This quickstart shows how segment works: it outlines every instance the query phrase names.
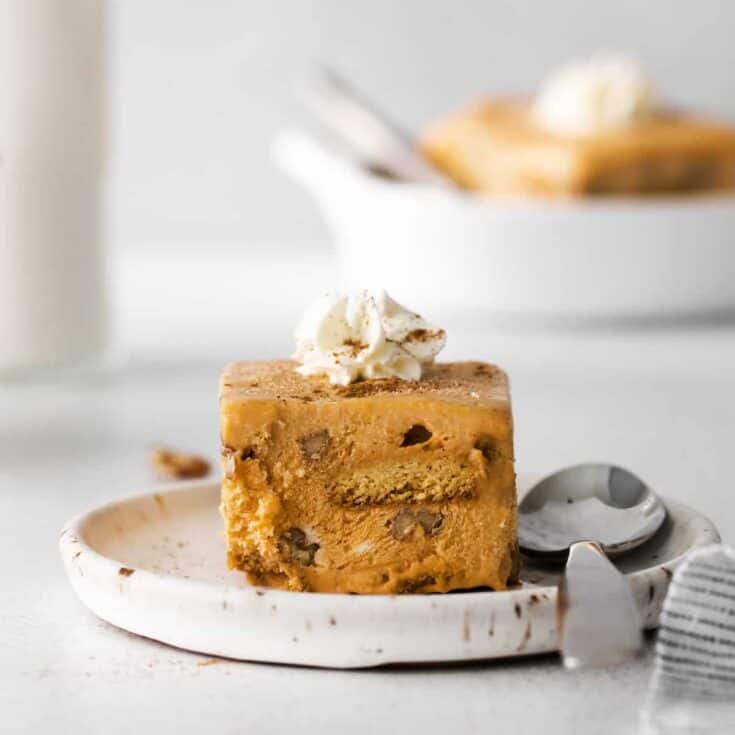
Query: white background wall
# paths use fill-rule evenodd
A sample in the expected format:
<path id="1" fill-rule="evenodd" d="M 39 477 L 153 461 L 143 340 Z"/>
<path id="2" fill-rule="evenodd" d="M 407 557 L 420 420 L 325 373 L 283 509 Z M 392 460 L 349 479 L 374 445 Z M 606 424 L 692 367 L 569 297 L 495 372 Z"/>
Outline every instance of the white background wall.
<path id="1" fill-rule="evenodd" d="M 112 226 L 115 240 L 121 247 L 210 248 L 325 239 L 327 233 L 307 196 L 272 168 L 269 147 L 275 129 L 303 115 L 294 98 L 294 86 L 315 61 L 332 63 L 407 126 L 417 130 L 431 118 L 483 92 L 531 91 L 549 68 L 565 60 L 600 49 L 625 50 L 637 55 L 670 100 L 735 118 L 735 43 L 735 3 L 715 0 L 618 0 L 604 3 L 587 0 L 399 0 L 112 0 Z"/>

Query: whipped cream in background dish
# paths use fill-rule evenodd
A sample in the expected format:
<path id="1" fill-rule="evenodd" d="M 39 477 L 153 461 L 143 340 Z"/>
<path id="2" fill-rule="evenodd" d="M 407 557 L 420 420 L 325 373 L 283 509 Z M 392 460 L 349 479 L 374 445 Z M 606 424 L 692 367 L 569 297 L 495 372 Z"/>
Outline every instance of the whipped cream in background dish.
<path id="1" fill-rule="evenodd" d="M 579 136 L 593 135 L 627 127 L 649 117 L 654 110 L 654 97 L 652 85 L 636 62 L 624 56 L 596 56 L 586 61 L 565 65 L 550 76 L 543 84 L 533 106 L 533 115 L 540 126 L 552 132 L 564 135 Z"/>
<path id="2" fill-rule="evenodd" d="M 417 380 L 421 378 L 423 366 L 431 363 L 444 346 L 446 337 L 445 331 L 429 324 L 420 316 L 403 307 L 382 291 L 361 290 L 345 294 L 331 292 L 320 298 L 309 307 L 295 333 L 297 348 L 293 358 L 302 364 L 296 370 L 304 376 L 326 375 L 333 384 L 346 385 L 357 380 L 395 377 L 405 380 Z"/>

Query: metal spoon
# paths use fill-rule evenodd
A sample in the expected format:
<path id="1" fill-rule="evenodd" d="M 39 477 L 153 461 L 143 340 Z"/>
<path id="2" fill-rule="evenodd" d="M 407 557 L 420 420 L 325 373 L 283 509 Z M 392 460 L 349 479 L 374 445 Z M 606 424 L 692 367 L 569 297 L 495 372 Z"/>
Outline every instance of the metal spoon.
<path id="1" fill-rule="evenodd" d="M 307 82 L 302 91 L 303 99 L 320 122 L 340 138 L 345 144 L 374 170 L 398 180 L 438 185 L 449 185 L 449 181 L 420 155 L 410 135 L 392 121 L 374 104 L 332 69 L 324 67 L 318 70 Z"/>
<path id="2" fill-rule="evenodd" d="M 519 507 L 519 542 L 523 554 L 552 562 L 567 559 L 565 574 L 558 591 L 558 612 L 561 653 L 566 667 L 598 666 L 620 663 L 638 654 L 642 648 L 641 620 L 628 582 L 607 557 L 622 554 L 644 543 L 658 531 L 666 516 L 664 504 L 637 476 L 622 468 L 603 464 L 585 464 L 562 470 L 540 481 L 527 494 Z"/>

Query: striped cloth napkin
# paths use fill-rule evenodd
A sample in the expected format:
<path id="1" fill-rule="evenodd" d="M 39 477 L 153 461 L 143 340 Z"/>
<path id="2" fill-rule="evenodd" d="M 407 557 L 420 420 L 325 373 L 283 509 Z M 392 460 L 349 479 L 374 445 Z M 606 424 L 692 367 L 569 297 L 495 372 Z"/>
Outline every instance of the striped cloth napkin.
<path id="1" fill-rule="evenodd" d="M 735 734 L 735 550 L 722 545 L 712 545 L 692 552 L 675 572 L 662 610 L 655 654 L 655 665 L 649 700 L 643 716 L 644 732 L 666 735 L 677 733 Z"/>

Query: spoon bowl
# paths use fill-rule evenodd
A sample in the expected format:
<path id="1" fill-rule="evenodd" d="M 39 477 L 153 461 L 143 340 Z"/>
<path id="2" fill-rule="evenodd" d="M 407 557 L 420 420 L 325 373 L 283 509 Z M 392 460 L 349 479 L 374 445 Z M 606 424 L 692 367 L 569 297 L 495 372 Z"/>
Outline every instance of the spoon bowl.
<path id="1" fill-rule="evenodd" d="M 562 470 L 542 480 L 531 489 L 519 507 L 519 544 L 522 552 L 554 562 L 566 561 L 565 573 L 559 585 L 557 604 L 560 647 L 565 668 L 619 664 L 640 654 L 643 644 L 641 632 L 642 624 L 629 584 L 607 557 L 628 551 L 644 543 L 658 531 L 666 517 L 665 507 L 658 497 L 634 474 L 622 468 L 606 464 L 584 464 Z"/>
<path id="2" fill-rule="evenodd" d="M 519 507 L 519 541 L 521 549 L 526 555 L 563 561 L 574 543 L 581 541 L 595 541 L 608 556 L 615 556 L 626 552 L 648 541 L 660 528 L 666 516 L 665 507 L 657 495 L 634 474 L 620 467 L 606 464 L 583 464 L 564 469 L 541 480 L 527 494 Z"/>

